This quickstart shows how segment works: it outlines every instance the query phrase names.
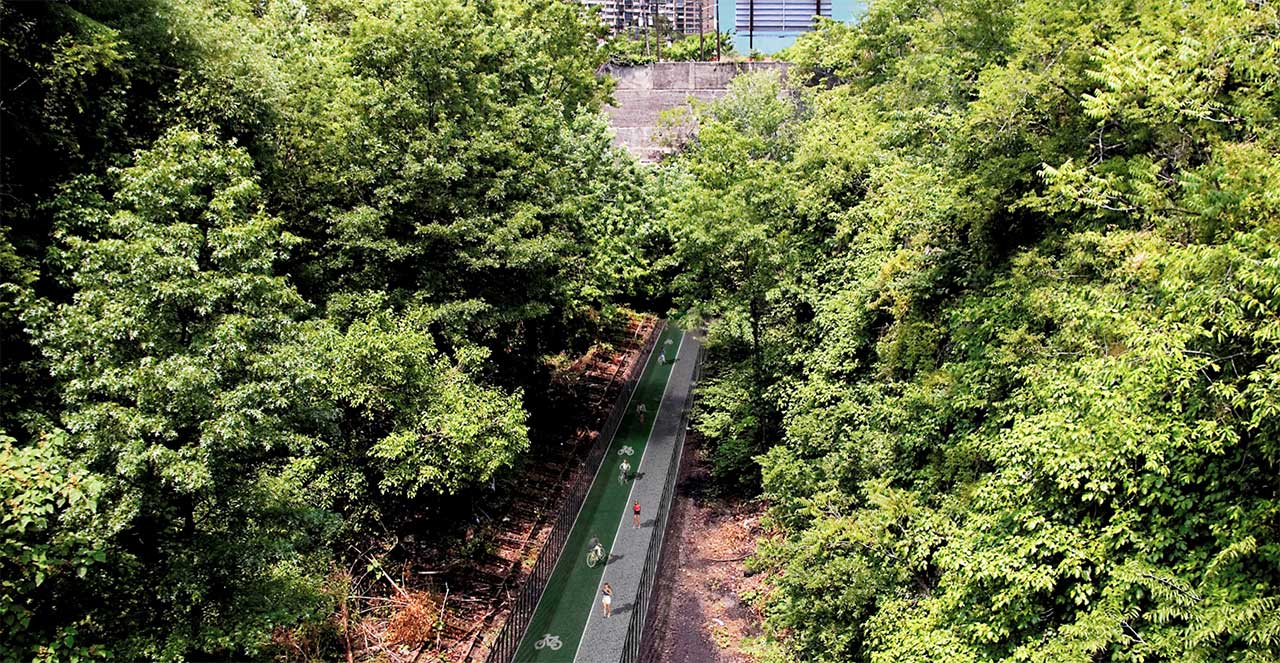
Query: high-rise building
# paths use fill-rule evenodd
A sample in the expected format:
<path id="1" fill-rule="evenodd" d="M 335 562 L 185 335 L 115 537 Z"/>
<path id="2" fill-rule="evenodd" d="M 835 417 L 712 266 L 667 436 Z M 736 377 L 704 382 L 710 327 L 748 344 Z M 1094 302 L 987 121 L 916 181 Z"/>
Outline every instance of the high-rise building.
<path id="1" fill-rule="evenodd" d="M 626 29 L 643 25 L 643 9 L 641 3 L 636 0 L 583 0 L 583 3 L 589 7 L 599 7 L 601 20 L 607 25 L 614 34 L 626 31 Z"/>
<path id="2" fill-rule="evenodd" d="M 678 33 L 685 34 L 695 34 L 715 31 L 714 0 L 582 0 L 586 6 L 599 6 L 602 21 L 616 34 L 626 32 L 642 32 L 655 24 L 655 17 L 660 17 L 666 26 Z"/>

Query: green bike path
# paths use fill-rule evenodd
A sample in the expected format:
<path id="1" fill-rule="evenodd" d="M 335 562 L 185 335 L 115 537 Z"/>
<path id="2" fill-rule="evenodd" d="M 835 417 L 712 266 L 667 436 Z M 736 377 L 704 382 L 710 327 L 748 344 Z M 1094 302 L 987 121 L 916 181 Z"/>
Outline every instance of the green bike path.
<path id="1" fill-rule="evenodd" d="M 681 330 L 668 327 L 657 342 L 633 394 L 625 415 L 604 458 L 528 627 L 514 660 L 519 663 L 568 663 L 573 661 L 591 611 L 598 608 L 597 595 L 607 562 L 591 568 L 585 563 L 590 537 L 597 536 L 606 551 L 611 551 L 619 528 L 619 519 L 630 506 L 627 502 L 633 482 L 622 483 L 619 479 L 619 465 L 625 457 L 632 467 L 632 474 L 639 472 L 644 451 L 673 367 L 657 360 L 665 347 L 670 349 L 669 356 L 674 356 L 682 337 Z M 639 420 L 636 408 L 642 401 L 649 411 L 642 424 Z M 610 563 L 621 557 L 611 554 Z"/>

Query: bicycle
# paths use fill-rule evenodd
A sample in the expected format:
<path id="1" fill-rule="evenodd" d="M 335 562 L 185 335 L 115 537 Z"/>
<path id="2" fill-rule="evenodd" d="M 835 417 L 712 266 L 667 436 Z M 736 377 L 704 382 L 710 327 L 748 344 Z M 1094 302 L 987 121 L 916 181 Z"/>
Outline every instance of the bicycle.
<path id="1" fill-rule="evenodd" d="M 602 546 L 597 545 L 588 552 L 587 559 L 587 564 L 589 568 L 593 568 L 605 559 L 605 553 Z"/>

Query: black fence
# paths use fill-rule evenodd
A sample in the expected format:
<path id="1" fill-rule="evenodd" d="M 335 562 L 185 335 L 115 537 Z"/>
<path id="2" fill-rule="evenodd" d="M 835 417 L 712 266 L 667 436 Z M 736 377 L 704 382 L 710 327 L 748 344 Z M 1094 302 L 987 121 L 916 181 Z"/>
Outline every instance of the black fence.
<path id="1" fill-rule="evenodd" d="M 522 585 L 514 601 L 511 613 L 485 659 L 487 663 L 510 663 L 514 658 L 526 630 L 602 461 L 625 414 L 627 406 L 655 344 L 665 328 L 665 322 L 659 321 L 651 332 L 636 360 L 628 368 L 624 383 L 594 445 L 586 456 L 583 468 L 554 518 L 550 532 L 529 576 Z"/>
<path id="2" fill-rule="evenodd" d="M 652 649 L 654 639 L 646 628 L 651 629 L 653 622 L 651 613 L 657 605 L 652 601 L 654 585 L 658 574 L 667 524 L 683 452 L 686 433 L 697 387 L 701 374 L 704 350 L 701 343 L 696 357 L 693 378 L 683 408 L 680 422 L 677 432 L 678 439 L 657 511 L 656 535 L 651 539 L 646 556 L 637 596 L 629 622 L 620 663 L 630 663 L 653 660 L 655 653 Z M 647 643 L 649 647 L 641 647 Z"/>

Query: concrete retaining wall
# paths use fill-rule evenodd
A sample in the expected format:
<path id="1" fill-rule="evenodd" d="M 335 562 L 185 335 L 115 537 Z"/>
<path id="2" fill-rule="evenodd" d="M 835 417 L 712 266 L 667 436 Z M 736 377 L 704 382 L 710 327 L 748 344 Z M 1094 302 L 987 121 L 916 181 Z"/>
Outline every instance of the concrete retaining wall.
<path id="1" fill-rule="evenodd" d="M 655 162 L 668 150 L 657 143 L 656 129 L 660 112 L 688 105 L 690 98 L 709 101 L 725 94 L 733 77 L 745 72 L 766 70 L 779 72 L 784 78 L 789 64 L 776 62 L 671 62 L 631 67 L 609 66 L 604 73 L 618 80 L 613 97 L 618 105 L 605 108 L 615 135 L 615 143 L 627 149 L 641 161 Z"/>

